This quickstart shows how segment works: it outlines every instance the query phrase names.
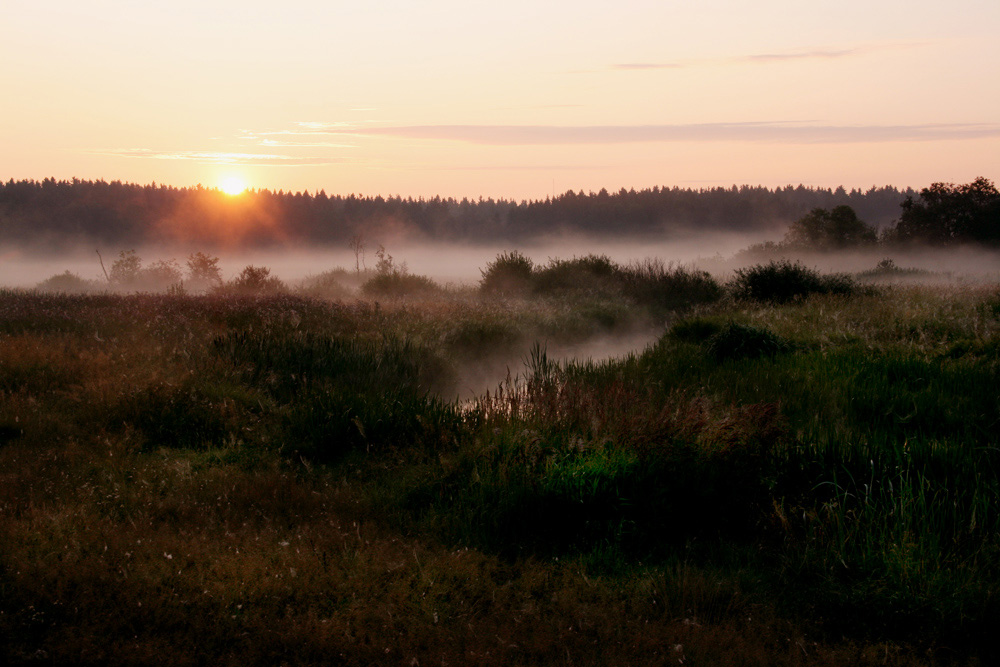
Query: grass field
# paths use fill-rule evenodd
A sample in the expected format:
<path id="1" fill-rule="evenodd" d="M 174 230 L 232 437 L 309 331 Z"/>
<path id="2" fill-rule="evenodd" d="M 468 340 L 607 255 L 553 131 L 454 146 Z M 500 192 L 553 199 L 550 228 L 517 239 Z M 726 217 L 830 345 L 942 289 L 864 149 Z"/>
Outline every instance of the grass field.
<path id="1" fill-rule="evenodd" d="M 77 294 L 0 290 L 0 664 L 689 665 L 855 665 L 992 664 L 1000 658 L 992 633 L 1000 620 L 1000 290 L 996 283 L 893 284 L 802 274 L 802 266 L 776 263 L 742 271 L 727 285 L 697 272 L 652 263 L 621 267 L 594 257 L 534 267 L 512 252 L 485 269 L 482 289 L 447 289 L 398 274 L 331 302 L 317 288 L 261 294 Z M 595 361 L 560 361 L 552 349 L 643 334 L 654 340 L 646 349 Z"/>

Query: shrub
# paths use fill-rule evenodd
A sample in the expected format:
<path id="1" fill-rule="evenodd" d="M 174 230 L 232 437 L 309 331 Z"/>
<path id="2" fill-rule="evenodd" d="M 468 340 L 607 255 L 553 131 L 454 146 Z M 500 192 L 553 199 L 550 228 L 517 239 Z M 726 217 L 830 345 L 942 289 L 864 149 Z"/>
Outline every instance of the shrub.
<path id="1" fill-rule="evenodd" d="M 306 295 L 320 298 L 333 299 L 343 299 L 350 295 L 351 290 L 342 282 L 347 275 L 345 269 L 334 269 L 304 279 L 299 286 L 299 291 Z"/>
<path id="2" fill-rule="evenodd" d="M 198 388 L 193 386 L 172 387 L 168 385 L 154 385 L 136 393 L 126 395 L 109 415 L 109 427 L 126 423 L 130 424 L 145 436 L 147 444 L 154 447 L 171 447 L 194 448 L 220 444 L 231 430 L 229 411 L 224 402 L 215 403 Z"/>
<path id="3" fill-rule="evenodd" d="M 764 356 L 772 356 L 789 350 L 791 346 L 787 341 L 766 329 L 733 323 L 729 323 L 726 327 L 717 332 L 708 339 L 707 349 L 710 355 L 719 361 L 753 358 Z"/>
<path id="4" fill-rule="evenodd" d="M 387 273 L 378 273 L 362 285 L 361 290 L 363 294 L 372 297 L 401 297 L 424 296 L 440 293 L 441 289 L 433 280 L 427 277 L 398 271 Z"/>
<path id="5" fill-rule="evenodd" d="M 681 320 L 674 324 L 669 331 L 669 335 L 673 338 L 682 342 L 697 343 L 701 343 L 706 341 L 721 331 L 722 327 L 716 322 L 700 318 L 690 318 Z"/>
<path id="6" fill-rule="evenodd" d="M 486 268 L 481 270 L 480 288 L 482 292 L 492 294 L 523 294 L 531 288 L 534 266 L 531 259 L 515 250 L 498 254 L 495 260 L 487 264 Z"/>
<path id="7" fill-rule="evenodd" d="M 544 293 L 568 290 L 602 290 L 615 289 L 619 282 L 619 267 L 606 255 L 590 255 L 570 260 L 551 259 L 547 266 L 535 270 L 533 276 L 533 288 L 535 292 Z"/>
<path id="8" fill-rule="evenodd" d="M 695 305 L 717 301 L 722 295 L 723 291 L 719 283 L 706 272 L 675 265 L 669 265 L 658 259 L 647 259 L 641 262 L 632 263 L 620 270 L 620 277 L 625 293 L 641 304 L 672 310 L 684 309 Z"/>
<path id="9" fill-rule="evenodd" d="M 136 254 L 135 250 L 129 250 L 119 252 L 119 258 L 113 262 L 111 268 L 109 276 L 109 280 L 113 283 L 120 286 L 132 286 L 138 281 L 142 268 L 142 259 Z"/>
<path id="10" fill-rule="evenodd" d="M 428 395 L 427 386 L 435 380 L 424 371 L 429 359 L 425 351 L 399 339 L 366 340 L 315 335 L 287 334 L 282 335 L 239 332 L 216 338 L 211 348 L 216 356 L 230 363 L 239 379 L 263 390 L 275 400 L 281 411 L 286 450 L 314 460 L 330 461 L 357 447 L 376 448 L 401 447 L 439 438 L 458 421 L 453 407 Z"/>
<path id="11" fill-rule="evenodd" d="M 855 285 L 849 277 L 842 275 L 823 276 L 817 271 L 806 267 L 799 262 L 780 260 L 737 270 L 736 275 L 731 284 L 731 290 L 737 299 L 783 303 L 807 296 L 814 293 L 851 294 L 855 289 Z"/>
<path id="12" fill-rule="evenodd" d="M 286 291 L 286 286 L 281 280 L 271 274 L 270 269 L 266 267 L 258 267 L 248 264 L 238 276 L 216 290 L 223 293 L 240 294 L 272 294 Z"/>
<path id="13" fill-rule="evenodd" d="M 899 267 L 892 258 L 884 258 L 878 262 L 874 268 L 858 273 L 857 278 L 865 280 L 872 280 L 896 278 L 910 278 L 918 276 L 930 275 L 929 271 L 923 269 Z"/>
<path id="14" fill-rule="evenodd" d="M 188 279 L 194 289 L 201 290 L 216 287 L 222 284 L 221 270 L 218 265 L 219 257 L 211 257 L 200 251 L 189 256 L 186 263 L 188 270 Z"/>
<path id="15" fill-rule="evenodd" d="M 36 289 L 43 292 L 70 293 L 85 293 L 93 291 L 97 288 L 96 284 L 92 281 L 87 280 L 67 270 L 63 273 L 52 276 L 41 282 L 37 285 Z"/>

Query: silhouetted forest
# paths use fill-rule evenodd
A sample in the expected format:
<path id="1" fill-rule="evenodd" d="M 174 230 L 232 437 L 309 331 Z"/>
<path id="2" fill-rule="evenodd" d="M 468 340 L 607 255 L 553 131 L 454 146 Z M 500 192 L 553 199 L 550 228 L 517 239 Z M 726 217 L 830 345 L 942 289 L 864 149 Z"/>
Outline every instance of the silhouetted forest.
<path id="1" fill-rule="evenodd" d="M 83 180 L 61 181 L 50 179 L 0 182 L 0 242 L 57 251 L 81 242 L 126 245 L 171 242 L 196 242 L 202 247 L 263 246 L 298 244 L 343 246 L 352 237 L 474 242 L 523 241 L 560 234 L 584 234 L 594 237 L 666 238 L 691 232 L 719 231 L 750 232 L 781 230 L 813 209 L 850 205 L 866 223 L 880 229 L 890 225 L 900 216 L 900 203 L 917 193 L 888 186 L 861 191 L 790 186 L 773 189 L 757 186 L 700 189 L 660 188 L 590 193 L 570 191 L 546 200 L 520 201 L 497 199 L 408 198 L 258 190 L 232 196 L 215 189 Z"/>

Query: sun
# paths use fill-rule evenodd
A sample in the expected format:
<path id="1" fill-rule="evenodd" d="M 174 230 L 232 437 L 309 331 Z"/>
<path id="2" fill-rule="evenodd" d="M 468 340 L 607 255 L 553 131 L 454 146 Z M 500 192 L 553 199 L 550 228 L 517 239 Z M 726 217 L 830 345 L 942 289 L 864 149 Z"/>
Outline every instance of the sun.
<path id="1" fill-rule="evenodd" d="M 246 189 L 246 185 L 243 180 L 235 176 L 231 176 L 222 180 L 220 184 L 221 190 L 227 194 L 235 196 L 243 193 Z"/>

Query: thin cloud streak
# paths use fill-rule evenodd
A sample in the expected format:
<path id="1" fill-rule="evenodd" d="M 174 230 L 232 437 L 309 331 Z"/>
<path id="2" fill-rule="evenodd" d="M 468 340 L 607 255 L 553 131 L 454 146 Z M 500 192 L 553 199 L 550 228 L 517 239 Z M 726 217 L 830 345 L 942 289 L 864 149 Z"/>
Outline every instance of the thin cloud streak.
<path id="1" fill-rule="evenodd" d="M 765 54 L 757 54 L 745 56 L 739 59 L 740 61 L 755 62 L 777 62 L 793 60 L 804 60 L 822 59 L 824 60 L 835 59 L 858 55 L 869 51 L 872 49 L 844 49 L 840 50 L 819 50 L 804 52 Z"/>
<path id="2" fill-rule="evenodd" d="M 675 69 L 685 67 L 680 63 L 667 62 L 669 63 L 622 63 L 612 65 L 612 69 L 621 70 L 650 70 Z"/>
<path id="3" fill-rule="evenodd" d="M 309 147 L 312 148 L 356 148 L 356 146 L 351 144 L 328 142 L 305 142 L 283 141 L 268 139 L 258 139 L 254 137 L 247 138 L 258 141 L 260 145 L 268 147 L 299 148 Z"/>
<path id="4" fill-rule="evenodd" d="M 878 51 L 909 49 L 925 46 L 925 43 L 892 43 L 888 44 L 875 44 L 851 48 L 802 50 L 779 53 L 764 53 L 713 59 L 693 59 L 680 61 L 616 63 L 611 65 L 609 69 L 621 71 L 634 71 L 676 69 L 715 64 L 764 64 L 808 60 L 832 60 L 859 56 Z"/>
<path id="5" fill-rule="evenodd" d="M 165 160 L 182 160 L 198 162 L 204 164 L 214 164 L 256 166 L 317 166 L 334 164 L 344 161 L 336 158 L 320 157 L 302 157 L 274 154 L 264 154 L 225 152 L 191 151 L 156 151 L 149 149 L 114 149 L 89 151 L 94 154 L 108 155 L 120 157 Z"/>
<path id="6" fill-rule="evenodd" d="M 870 125 L 866 126 L 811 125 L 790 123 L 762 123 L 722 123 L 622 126 L 458 125 L 423 125 L 354 129 L 354 134 L 415 139 L 456 141 L 484 145 L 514 146 L 519 145 L 611 144 L 655 142 L 706 142 L 729 141 L 790 144 L 867 143 L 958 140 L 1000 137 L 1000 124 L 934 124 L 899 126 Z"/>

